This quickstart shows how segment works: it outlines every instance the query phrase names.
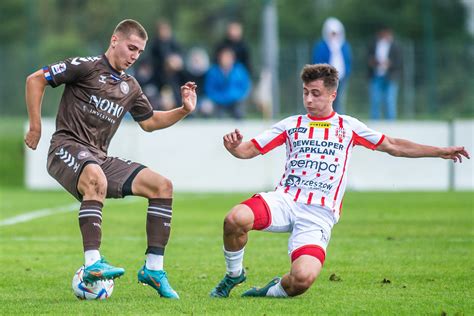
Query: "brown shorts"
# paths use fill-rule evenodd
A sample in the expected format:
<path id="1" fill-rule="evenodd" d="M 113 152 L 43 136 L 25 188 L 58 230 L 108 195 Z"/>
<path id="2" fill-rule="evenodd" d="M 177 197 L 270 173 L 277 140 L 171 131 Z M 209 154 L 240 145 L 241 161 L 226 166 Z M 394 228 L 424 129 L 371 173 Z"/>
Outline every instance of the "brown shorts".
<path id="1" fill-rule="evenodd" d="M 82 201 L 82 195 L 78 192 L 77 185 L 83 168 L 88 164 L 92 163 L 97 164 L 102 168 L 107 180 L 107 198 L 121 198 L 127 195 L 131 195 L 131 183 L 138 172 L 146 167 L 138 163 L 127 160 L 121 158 L 102 156 L 92 152 L 90 148 L 80 144 L 71 142 L 65 142 L 59 145 L 53 143 L 49 149 L 47 167 L 48 173 L 66 189 L 70 193 L 80 201 Z"/>

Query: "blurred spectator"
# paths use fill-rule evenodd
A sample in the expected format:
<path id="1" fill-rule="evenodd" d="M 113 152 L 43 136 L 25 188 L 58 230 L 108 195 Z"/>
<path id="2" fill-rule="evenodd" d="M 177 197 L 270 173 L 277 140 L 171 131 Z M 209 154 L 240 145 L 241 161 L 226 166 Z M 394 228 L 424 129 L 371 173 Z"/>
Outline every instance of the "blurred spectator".
<path id="1" fill-rule="evenodd" d="M 205 82 L 205 92 L 215 106 L 215 113 L 218 118 L 223 118 L 225 113 L 229 114 L 232 118 L 241 119 L 244 117 L 244 107 L 243 102 L 249 94 L 251 87 L 251 80 L 248 71 L 241 63 L 236 61 L 235 54 L 231 47 L 222 47 L 217 54 L 217 64 L 213 64 L 206 75 Z"/>
<path id="2" fill-rule="evenodd" d="M 206 74 L 209 69 L 210 63 L 209 56 L 206 50 L 200 47 L 194 47 L 188 52 L 185 65 L 186 65 L 186 70 L 189 76 L 189 80 L 196 83 L 198 88 L 196 90 L 198 98 L 197 103 L 197 114 L 202 117 L 211 117 L 213 110 L 213 106 L 212 102 L 208 99 L 204 91 L 204 87 L 205 79 Z"/>
<path id="3" fill-rule="evenodd" d="M 345 30 L 343 24 L 337 19 L 333 17 L 329 17 L 324 22 L 322 30 L 322 39 L 317 42 L 314 46 L 312 56 L 312 63 L 326 63 L 331 65 L 336 68 L 339 74 L 339 85 L 337 91 L 337 96 L 333 104 L 335 111 L 340 114 L 344 114 L 345 110 L 344 101 L 344 94 L 348 79 L 351 72 L 352 54 L 350 45 L 345 38 Z"/>
<path id="4" fill-rule="evenodd" d="M 243 39 L 243 28 L 241 23 L 236 21 L 232 21 L 227 25 L 226 34 L 225 38 L 217 45 L 215 52 L 214 60 L 217 61 L 217 56 L 221 49 L 225 47 L 230 47 L 234 51 L 236 60 L 246 67 L 249 74 L 251 74 L 252 70 L 250 62 L 250 57 L 249 50 L 247 45 Z"/>
<path id="5" fill-rule="evenodd" d="M 153 66 L 149 59 L 144 59 L 137 64 L 134 70 L 134 74 L 133 74 L 141 86 L 144 93 L 149 100 L 154 110 L 159 110 L 160 108 L 159 104 L 160 100 L 159 90 L 155 84 L 153 74 Z"/>
<path id="6" fill-rule="evenodd" d="M 371 119 L 381 119 L 381 107 L 384 106 L 384 117 L 388 120 L 394 120 L 397 116 L 397 106 L 398 84 L 402 65 L 401 58 L 401 52 L 398 45 L 394 40 L 393 33 L 391 29 L 387 27 L 382 27 L 377 33 L 375 41 L 370 45 L 369 50 L 368 62 L 370 81 L 370 94 L 371 104 L 370 115 Z"/>
<path id="7" fill-rule="evenodd" d="M 161 20 L 156 23 L 156 33 L 155 37 L 151 42 L 151 55 L 153 67 L 153 79 L 160 95 L 159 109 L 164 110 L 169 110 L 177 105 L 181 104 L 179 87 L 186 81 L 186 76 L 184 70 L 184 65 L 182 57 L 182 50 L 180 46 L 174 38 L 171 26 L 166 20 Z"/>

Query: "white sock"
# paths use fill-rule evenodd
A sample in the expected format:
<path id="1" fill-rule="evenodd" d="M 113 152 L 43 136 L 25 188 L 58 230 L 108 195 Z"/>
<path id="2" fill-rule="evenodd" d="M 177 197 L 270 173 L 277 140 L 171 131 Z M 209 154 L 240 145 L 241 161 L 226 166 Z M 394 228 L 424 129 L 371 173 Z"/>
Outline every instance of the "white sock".
<path id="1" fill-rule="evenodd" d="M 281 279 L 277 284 L 269 288 L 268 292 L 267 292 L 266 296 L 273 297 L 288 297 L 288 295 L 283 288 L 281 284 Z"/>
<path id="2" fill-rule="evenodd" d="M 93 264 L 97 261 L 101 259 L 101 258 L 99 250 L 88 250 L 84 252 L 85 262 L 84 264 L 86 268 L 87 267 Z"/>
<path id="3" fill-rule="evenodd" d="M 243 264 L 244 248 L 240 250 L 234 252 L 225 250 L 225 247 L 223 250 L 226 263 L 226 267 L 227 273 L 230 277 L 236 277 L 240 276 L 241 273 L 243 268 Z"/>
<path id="4" fill-rule="evenodd" d="M 149 254 L 146 255 L 147 259 L 146 260 L 146 268 L 150 270 L 163 270 L 163 266 L 164 256 L 162 255 L 158 255 L 149 253 Z"/>

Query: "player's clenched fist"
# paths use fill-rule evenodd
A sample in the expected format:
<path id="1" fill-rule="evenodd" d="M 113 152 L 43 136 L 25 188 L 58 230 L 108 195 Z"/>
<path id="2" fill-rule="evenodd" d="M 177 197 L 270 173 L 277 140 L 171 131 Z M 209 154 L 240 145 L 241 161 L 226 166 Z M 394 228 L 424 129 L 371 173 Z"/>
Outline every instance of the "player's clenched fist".
<path id="1" fill-rule="evenodd" d="M 41 133 L 42 132 L 29 130 L 26 135 L 24 139 L 25 144 L 30 148 L 34 150 L 36 149 L 39 142 L 41 135 Z"/>
<path id="2" fill-rule="evenodd" d="M 227 148 L 235 148 L 239 146 L 242 142 L 243 136 L 238 129 L 234 129 L 236 130 L 232 132 L 227 134 L 223 136 L 224 146 Z"/>

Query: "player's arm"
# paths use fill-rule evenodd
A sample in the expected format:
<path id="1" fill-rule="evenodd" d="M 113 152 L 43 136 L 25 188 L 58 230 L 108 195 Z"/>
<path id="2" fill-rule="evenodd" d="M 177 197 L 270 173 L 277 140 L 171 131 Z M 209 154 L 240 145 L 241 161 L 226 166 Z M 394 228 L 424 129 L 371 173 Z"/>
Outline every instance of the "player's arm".
<path id="1" fill-rule="evenodd" d="M 42 101 L 45 89 L 48 83 L 44 76 L 43 72 L 44 71 L 40 69 L 27 77 L 26 82 L 25 92 L 25 96 L 29 119 L 29 129 L 25 136 L 24 140 L 26 145 L 30 148 L 34 150 L 36 149 L 40 139 L 41 135 L 41 109 Z"/>
<path id="2" fill-rule="evenodd" d="M 260 152 L 254 144 L 250 141 L 242 142 L 243 136 L 238 129 L 234 129 L 236 130 L 223 136 L 223 141 L 224 145 L 227 150 L 234 156 L 241 159 L 248 159 L 253 158 L 260 154 Z"/>
<path id="3" fill-rule="evenodd" d="M 438 147 L 419 144 L 407 140 L 385 136 L 384 140 L 382 142 L 376 149 L 379 151 L 385 152 L 393 156 L 400 157 L 414 158 L 425 157 L 437 157 L 445 159 L 450 159 L 456 162 L 462 162 L 462 157 L 470 158 L 469 154 L 465 148 L 461 146 L 442 147 Z"/>
<path id="4" fill-rule="evenodd" d="M 153 115 L 149 118 L 143 121 L 138 122 L 142 129 L 148 132 L 169 127 L 179 121 L 185 117 L 195 109 L 197 101 L 196 90 L 197 85 L 193 82 L 188 82 L 181 87 L 182 106 L 178 108 L 167 111 L 154 111 Z"/>

